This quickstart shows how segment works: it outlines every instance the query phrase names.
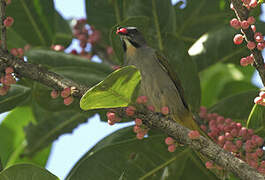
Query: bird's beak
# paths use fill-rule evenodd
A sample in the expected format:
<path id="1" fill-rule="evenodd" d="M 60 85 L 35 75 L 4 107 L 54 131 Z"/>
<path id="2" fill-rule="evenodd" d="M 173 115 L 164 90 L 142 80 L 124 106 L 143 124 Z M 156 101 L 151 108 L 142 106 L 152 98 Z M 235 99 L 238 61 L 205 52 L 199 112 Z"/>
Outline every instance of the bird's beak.
<path id="1" fill-rule="evenodd" d="M 117 28 L 116 34 L 119 35 L 128 35 L 128 30 L 126 28 L 122 28 L 121 27 Z"/>

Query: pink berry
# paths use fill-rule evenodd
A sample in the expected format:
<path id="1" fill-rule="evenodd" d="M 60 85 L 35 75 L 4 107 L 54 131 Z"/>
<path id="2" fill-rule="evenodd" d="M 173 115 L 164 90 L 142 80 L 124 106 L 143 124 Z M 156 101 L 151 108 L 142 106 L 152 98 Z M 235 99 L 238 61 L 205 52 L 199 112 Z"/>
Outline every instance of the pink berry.
<path id="1" fill-rule="evenodd" d="M 241 26 L 241 24 L 239 20 L 235 18 L 233 18 L 230 22 L 230 26 L 236 29 L 239 29 Z"/>
<path id="2" fill-rule="evenodd" d="M 231 133 L 232 137 L 237 137 L 238 133 L 237 129 L 235 128 L 233 129 L 232 129 Z"/>
<path id="3" fill-rule="evenodd" d="M 260 32 L 256 32 L 254 35 L 254 38 L 256 42 L 263 42 L 264 41 L 264 37 L 263 36 Z"/>
<path id="4" fill-rule="evenodd" d="M 264 42 L 259 42 L 257 45 L 257 49 L 261 51 L 262 50 L 263 50 L 265 46 Z"/>
<path id="5" fill-rule="evenodd" d="M 192 132 L 191 130 L 188 134 L 189 138 L 192 139 L 198 139 L 200 137 L 200 133 L 198 131 L 194 130 Z"/>
<path id="6" fill-rule="evenodd" d="M 106 51 L 108 55 L 112 55 L 113 53 L 114 52 L 112 47 L 110 46 L 109 45 L 106 49 Z"/>
<path id="7" fill-rule="evenodd" d="M 205 164 L 206 168 L 208 169 L 212 169 L 213 167 L 213 163 L 209 161 L 208 160 Z"/>
<path id="8" fill-rule="evenodd" d="M 165 140 L 165 144 L 170 145 L 175 143 L 175 140 L 171 137 L 167 137 Z"/>
<path id="9" fill-rule="evenodd" d="M 263 152 L 264 153 L 262 149 L 258 148 L 256 151 L 257 156 L 259 157 L 263 156 Z"/>
<path id="10" fill-rule="evenodd" d="M 249 16 L 251 17 L 248 17 L 247 22 L 251 25 L 253 25 L 256 21 L 254 17 L 253 16 Z"/>
<path id="11" fill-rule="evenodd" d="M 247 5 L 252 1 L 250 0 L 242 0 L 242 2 L 246 5 Z"/>
<path id="12" fill-rule="evenodd" d="M 138 132 L 142 131 L 141 127 L 136 125 L 133 127 L 133 131 L 136 133 L 140 133 Z"/>
<path id="13" fill-rule="evenodd" d="M 139 131 L 136 135 L 136 138 L 140 140 L 144 138 L 145 134 L 146 133 L 140 132 Z"/>
<path id="14" fill-rule="evenodd" d="M 225 136 L 222 135 L 218 137 L 218 143 L 219 145 L 223 145 L 225 141 Z"/>
<path id="15" fill-rule="evenodd" d="M 6 75 L 7 74 L 10 74 L 14 72 L 14 69 L 11 67 L 7 67 L 5 70 Z"/>
<path id="16" fill-rule="evenodd" d="M 239 148 L 241 148 L 243 143 L 242 142 L 241 140 L 237 140 L 236 142 L 236 146 Z"/>
<path id="17" fill-rule="evenodd" d="M 256 26 L 255 25 L 251 25 L 251 28 L 253 32 L 256 32 Z"/>
<path id="18" fill-rule="evenodd" d="M 14 21 L 14 19 L 12 17 L 8 16 L 4 21 L 4 25 L 5 27 L 9 27 L 12 26 L 12 25 Z"/>
<path id="19" fill-rule="evenodd" d="M 207 127 L 204 125 L 200 125 L 200 127 L 205 133 L 207 131 Z"/>
<path id="20" fill-rule="evenodd" d="M 65 88 L 62 92 L 61 90 L 61 97 L 64 98 L 65 98 L 71 95 L 71 89 L 69 87 Z"/>
<path id="21" fill-rule="evenodd" d="M 256 46 L 255 42 L 249 41 L 247 44 L 248 49 L 253 50 Z"/>
<path id="22" fill-rule="evenodd" d="M 232 140 L 233 138 L 234 137 L 230 134 L 232 133 L 226 132 L 225 135 L 226 140 Z"/>
<path id="23" fill-rule="evenodd" d="M 244 20 L 241 22 L 241 25 L 242 29 L 248 29 L 249 28 L 249 24 L 248 21 Z"/>
<path id="24" fill-rule="evenodd" d="M 58 91 L 56 90 L 52 90 L 51 93 L 52 94 L 50 94 L 53 99 L 57 98 L 59 95 Z"/>
<path id="25" fill-rule="evenodd" d="M 168 151 L 170 152 L 174 152 L 176 149 L 176 145 L 174 144 L 172 144 L 168 146 Z"/>
<path id="26" fill-rule="evenodd" d="M 115 121 L 116 117 L 116 114 L 113 112 L 108 112 L 107 115 L 108 120 L 113 121 Z"/>
<path id="27" fill-rule="evenodd" d="M 140 126 L 142 125 L 142 120 L 138 118 L 136 118 L 135 121 L 135 125 Z"/>
<path id="28" fill-rule="evenodd" d="M 165 115 L 168 115 L 169 113 L 169 108 L 166 106 L 165 106 L 161 108 L 161 113 Z"/>
<path id="29" fill-rule="evenodd" d="M 126 109 L 126 115 L 129 116 L 133 116 L 135 113 L 135 109 L 136 111 L 135 107 L 131 106 L 128 106 Z"/>
<path id="30" fill-rule="evenodd" d="M 251 55 L 246 57 L 246 60 L 248 64 L 253 64 L 254 62 L 254 57 L 252 53 Z"/>
<path id="31" fill-rule="evenodd" d="M 16 48 L 12 48 L 10 51 L 12 55 L 17 56 L 18 56 L 18 52 Z"/>
<path id="32" fill-rule="evenodd" d="M 241 57 L 240 64 L 242 66 L 247 66 L 248 65 L 247 58 L 243 57 L 242 59 Z"/>
<path id="33" fill-rule="evenodd" d="M 111 126 L 115 124 L 115 121 L 108 120 L 108 124 Z"/>
<path id="34" fill-rule="evenodd" d="M 235 35 L 233 40 L 234 44 L 238 45 L 242 43 L 244 38 L 243 38 L 242 34 L 237 34 Z"/>
<path id="35" fill-rule="evenodd" d="M 256 97 L 254 100 L 255 105 L 256 104 L 261 104 L 259 103 L 263 102 L 263 98 L 261 97 Z"/>
<path id="36" fill-rule="evenodd" d="M 11 4 L 11 0 L 5 0 L 7 5 Z"/>
<path id="37" fill-rule="evenodd" d="M 155 107 L 150 105 L 151 106 L 147 106 L 148 110 L 152 111 L 153 113 L 155 111 Z"/>
<path id="38" fill-rule="evenodd" d="M 259 94 L 259 95 L 261 98 L 265 98 L 265 92 L 263 91 L 262 90 Z"/>
<path id="39" fill-rule="evenodd" d="M 147 97 L 145 96 L 139 96 L 136 101 L 138 104 L 143 104 L 147 103 Z"/>
<path id="40" fill-rule="evenodd" d="M 64 100 L 64 104 L 68 106 L 69 105 L 74 101 L 73 97 L 69 96 L 70 97 L 66 97 Z"/>

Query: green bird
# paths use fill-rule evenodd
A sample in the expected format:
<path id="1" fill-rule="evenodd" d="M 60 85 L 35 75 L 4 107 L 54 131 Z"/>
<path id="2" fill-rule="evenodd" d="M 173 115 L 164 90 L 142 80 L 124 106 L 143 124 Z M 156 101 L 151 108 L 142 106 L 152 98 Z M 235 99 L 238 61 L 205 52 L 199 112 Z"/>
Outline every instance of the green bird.
<path id="1" fill-rule="evenodd" d="M 138 31 L 136 27 L 119 27 L 115 33 L 120 36 L 125 54 L 125 65 L 133 65 L 140 71 L 142 80 L 141 81 L 140 95 L 147 96 L 149 105 L 155 106 L 155 111 L 160 112 L 162 107 L 169 107 L 169 114 L 175 121 L 188 128 L 195 130 L 200 130 L 196 122 L 194 121 L 193 116 L 184 98 L 183 91 L 180 81 L 177 76 L 171 68 L 167 60 L 154 49 L 148 46 L 142 34 Z"/>

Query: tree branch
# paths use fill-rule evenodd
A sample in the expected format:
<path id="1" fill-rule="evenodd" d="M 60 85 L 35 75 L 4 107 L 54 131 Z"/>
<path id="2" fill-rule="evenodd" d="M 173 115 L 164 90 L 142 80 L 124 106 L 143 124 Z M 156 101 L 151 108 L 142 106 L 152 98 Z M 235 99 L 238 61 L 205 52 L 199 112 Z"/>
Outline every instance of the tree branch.
<path id="1" fill-rule="evenodd" d="M 1 25 L 1 46 L 3 50 L 7 51 L 6 38 L 6 27 L 4 25 L 4 21 L 6 17 L 5 12 L 6 6 L 6 2 L 5 0 L 1 0 L 0 7 L 1 5 L 0 9 Z"/>
<path id="2" fill-rule="evenodd" d="M 256 180 L 263 179 L 265 178 L 254 169 L 241 160 L 237 158 L 230 153 L 224 150 L 212 141 L 201 136 L 200 138 L 195 140 L 191 140 L 188 136 L 189 130 L 169 118 L 165 117 L 160 114 L 155 113 L 151 112 L 139 112 L 136 117 L 143 119 L 145 124 L 152 128 L 157 128 L 163 131 L 169 135 L 175 138 L 179 143 L 187 145 L 197 151 L 217 164 L 223 167 L 227 170 L 232 172 L 242 179 L 254 179 Z M 17 58 L 12 55 L 6 53 L 2 50 L 0 50 L 0 66 L 12 66 L 14 69 L 16 74 L 29 79 L 37 81 L 47 86 L 58 90 L 62 90 L 66 87 L 76 87 L 76 91 L 74 95 L 80 98 L 86 91 L 89 87 L 77 83 L 69 79 L 63 77 L 53 72 L 47 70 L 38 65 L 31 64 L 23 61 Z M 120 114 L 125 117 L 125 109 L 121 107 Z"/>
<path id="3" fill-rule="evenodd" d="M 264 60 L 261 51 L 257 49 L 257 47 L 250 51 L 254 55 L 254 58 L 255 60 L 253 65 L 257 70 L 260 76 L 264 86 L 265 86 L 265 73 Z M 242 1 L 240 0 L 231 0 L 232 3 L 234 8 L 235 13 L 237 17 L 240 21 L 247 20 L 249 16 L 249 11 L 246 7 L 242 5 Z M 255 42 L 254 37 L 254 33 L 251 28 L 250 26 L 248 29 L 242 29 L 242 33 L 245 35 L 246 41 L 250 41 Z"/>

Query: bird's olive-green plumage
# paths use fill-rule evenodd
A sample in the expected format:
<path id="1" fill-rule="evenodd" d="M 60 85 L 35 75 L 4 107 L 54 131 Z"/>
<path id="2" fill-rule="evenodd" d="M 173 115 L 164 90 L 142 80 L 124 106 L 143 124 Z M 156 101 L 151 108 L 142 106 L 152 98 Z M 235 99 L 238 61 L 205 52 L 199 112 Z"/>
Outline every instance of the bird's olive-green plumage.
<path id="1" fill-rule="evenodd" d="M 183 94 L 183 90 L 181 86 L 180 82 L 177 78 L 176 74 L 171 69 L 166 59 L 155 50 L 147 45 L 142 35 L 136 28 L 132 27 L 128 27 L 119 31 L 120 27 L 117 31 L 121 38 L 125 52 L 125 65 L 132 65 L 136 66 L 139 70 L 142 78 L 141 83 L 140 95 L 148 96 L 148 104 L 154 106 L 156 111 L 159 112 L 163 106 L 167 106 L 170 111 L 170 116 L 179 123 L 189 128 L 194 129 L 199 129 L 197 125 L 194 121 L 191 113 L 185 101 Z"/>

